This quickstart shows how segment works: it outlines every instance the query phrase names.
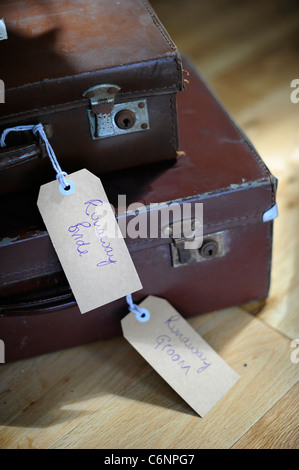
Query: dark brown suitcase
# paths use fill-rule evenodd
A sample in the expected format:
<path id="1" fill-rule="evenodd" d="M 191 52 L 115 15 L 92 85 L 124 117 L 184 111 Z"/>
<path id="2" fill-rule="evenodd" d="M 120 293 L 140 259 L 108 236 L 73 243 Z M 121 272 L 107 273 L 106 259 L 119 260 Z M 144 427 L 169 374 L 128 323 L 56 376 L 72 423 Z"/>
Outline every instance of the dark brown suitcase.
<path id="1" fill-rule="evenodd" d="M 186 66 L 190 72 L 190 84 L 186 92 L 179 96 L 179 114 L 180 136 L 186 155 L 179 158 L 176 163 L 167 162 L 105 175 L 104 184 L 111 202 L 117 207 L 118 195 L 126 195 L 128 204 L 139 201 L 146 206 L 150 215 L 150 204 L 173 201 L 179 204 L 191 203 L 193 208 L 197 202 L 203 202 L 204 244 L 200 250 L 184 250 L 183 239 L 165 238 L 127 239 L 127 243 L 144 288 L 133 296 L 136 302 L 150 294 L 165 298 L 185 317 L 265 298 L 268 294 L 270 278 L 272 239 L 272 220 L 276 214 L 275 194 L 276 181 L 250 143 L 234 123 L 190 65 Z M 1 197 L 1 214 L 6 226 L 1 239 L 1 278 L 0 338 L 5 342 L 6 362 L 109 337 L 120 333 L 120 318 L 129 311 L 124 298 L 81 316 L 75 303 L 35 204 L 38 193 Z M 118 222 L 133 220 L 134 214 L 125 215 L 126 208 L 119 208 Z"/>
<path id="2" fill-rule="evenodd" d="M 27 1 L 1 2 L 1 15 L 5 20 L 9 38 L 0 42 L 0 78 L 5 82 L 5 103 L 0 105 L 0 133 L 6 128 L 19 125 L 43 123 L 51 143 L 59 157 L 61 167 L 72 173 L 84 166 L 92 172 L 99 173 L 167 159 L 175 159 L 178 146 L 176 102 L 176 95 L 184 86 L 183 74 L 180 55 L 169 36 L 146 0 L 108 0 L 56 1 L 38 2 Z M 47 182 L 51 168 L 44 146 L 29 130 L 27 133 L 11 133 L 6 137 L 7 148 L 0 150 L 0 194 L 13 192 Z"/>

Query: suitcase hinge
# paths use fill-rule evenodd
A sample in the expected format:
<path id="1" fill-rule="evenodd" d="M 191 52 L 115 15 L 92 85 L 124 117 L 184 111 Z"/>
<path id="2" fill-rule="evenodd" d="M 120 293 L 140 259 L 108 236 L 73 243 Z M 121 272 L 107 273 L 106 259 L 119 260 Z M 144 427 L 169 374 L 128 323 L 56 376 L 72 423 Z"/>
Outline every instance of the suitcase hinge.
<path id="1" fill-rule="evenodd" d="M 120 86 L 109 84 L 102 84 L 91 87 L 81 94 L 89 99 L 91 107 L 87 110 L 92 138 L 95 140 L 103 138 L 135 132 L 148 130 L 150 126 L 148 116 L 147 103 L 146 99 L 143 99 L 122 103 L 115 104 L 115 96 L 120 90 Z"/>

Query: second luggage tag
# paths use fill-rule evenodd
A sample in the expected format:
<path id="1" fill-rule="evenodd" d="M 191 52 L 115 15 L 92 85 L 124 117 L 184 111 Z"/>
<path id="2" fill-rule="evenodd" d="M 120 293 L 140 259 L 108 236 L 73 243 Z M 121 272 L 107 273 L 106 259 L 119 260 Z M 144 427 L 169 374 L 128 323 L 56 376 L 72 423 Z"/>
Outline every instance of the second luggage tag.
<path id="1" fill-rule="evenodd" d="M 216 404 L 231 388 L 239 380 L 239 376 L 166 300 L 153 296 L 149 296 L 138 306 L 133 303 L 131 295 L 127 296 L 130 313 L 123 318 L 121 322 L 124 337 L 183 399 L 202 417 L 212 409 Z"/>
<path id="2" fill-rule="evenodd" d="M 34 126 L 23 126 L 7 129 L 2 135 L 1 142 L 5 144 L 5 138 L 8 132 L 15 131 L 31 130 L 42 138 L 46 146 L 52 164 L 57 174 L 56 180 L 41 186 L 37 203 L 40 212 L 46 227 L 81 313 L 85 313 L 138 290 L 143 288 L 105 192 L 100 179 L 85 169 L 73 173 L 68 175 L 61 170 L 53 150 L 45 134 L 42 124 Z"/>

